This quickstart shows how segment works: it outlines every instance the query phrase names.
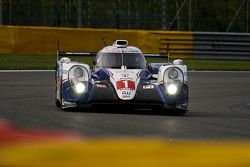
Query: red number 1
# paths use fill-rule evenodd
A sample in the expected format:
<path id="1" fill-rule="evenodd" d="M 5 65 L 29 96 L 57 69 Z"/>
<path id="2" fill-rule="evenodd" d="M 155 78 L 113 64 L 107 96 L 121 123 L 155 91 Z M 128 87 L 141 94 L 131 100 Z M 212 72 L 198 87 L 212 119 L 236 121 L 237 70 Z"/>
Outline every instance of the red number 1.
<path id="1" fill-rule="evenodd" d="M 135 83 L 133 81 L 127 80 L 119 80 L 121 81 L 117 81 L 116 84 L 117 90 L 125 88 L 129 88 L 135 90 Z"/>

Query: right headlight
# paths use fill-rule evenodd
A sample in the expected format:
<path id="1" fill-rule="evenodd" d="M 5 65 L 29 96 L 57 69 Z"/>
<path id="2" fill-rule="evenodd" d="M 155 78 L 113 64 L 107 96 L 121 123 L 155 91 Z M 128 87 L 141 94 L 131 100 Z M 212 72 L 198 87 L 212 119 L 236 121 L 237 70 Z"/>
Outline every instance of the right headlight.
<path id="1" fill-rule="evenodd" d="M 173 96 L 178 95 L 181 90 L 181 88 L 183 84 L 184 80 L 184 76 L 182 72 L 179 68 L 175 67 L 171 67 L 165 70 L 163 79 L 164 83 L 164 87 L 167 94 Z"/>
<path id="2" fill-rule="evenodd" d="M 74 77 L 79 78 L 83 77 L 84 70 L 79 66 L 75 68 L 74 69 L 73 74 L 74 72 Z"/>
<path id="3" fill-rule="evenodd" d="M 87 92 L 88 88 L 88 84 L 89 76 L 88 72 L 86 68 L 82 66 L 76 65 L 77 66 L 73 66 L 69 71 L 69 79 L 71 87 L 77 95 L 78 94 L 83 94 Z"/>

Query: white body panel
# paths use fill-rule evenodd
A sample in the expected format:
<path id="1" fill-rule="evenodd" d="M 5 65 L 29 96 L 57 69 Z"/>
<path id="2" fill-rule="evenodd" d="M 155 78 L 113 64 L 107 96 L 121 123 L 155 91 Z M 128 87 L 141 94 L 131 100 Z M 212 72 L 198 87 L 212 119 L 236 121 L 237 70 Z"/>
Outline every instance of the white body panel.
<path id="1" fill-rule="evenodd" d="M 136 93 L 137 87 L 140 81 L 140 74 L 141 70 L 137 69 L 133 70 L 123 69 L 108 69 L 108 71 L 110 75 L 110 80 L 114 87 L 119 98 L 123 100 L 129 100 L 133 99 Z"/>
<path id="2" fill-rule="evenodd" d="M 61 92 L 62 84 L 67 81 L 68 81 L 69 78 L 68 73 L 71 68 L 76 65 L 78 65 L 82 66 L 87 69 L 89 76 L 90 74 L 90 69 L 89 65 L 81 63 L 71 61 L 69 58 L 67 58 L 65 57 L 57 62 L 61 64 L 62 65 L 58 67 L 62 69 L 60 69 L 57 71 L 61 73 L 58 75 L 57 73 L 58 77 L 57 80 L 56 99 L 57 99 L 61 102 L 62 108 L 65 108 L 64 100 L 61 96 Z"/>

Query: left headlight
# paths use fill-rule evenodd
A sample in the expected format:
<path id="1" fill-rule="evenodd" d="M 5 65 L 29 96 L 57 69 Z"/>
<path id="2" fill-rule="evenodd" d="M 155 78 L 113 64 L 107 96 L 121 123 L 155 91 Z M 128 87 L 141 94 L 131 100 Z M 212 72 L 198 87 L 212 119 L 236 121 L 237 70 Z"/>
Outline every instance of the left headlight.
<path id="1" fill-rule="evenodd" d="M 69 71 L 69 79 L 71 87 L 74 91 L 75 93 L 79 94 L 83 94 L 87 92 L 88 88 L 88 84 L 89 76 L 88 72 L 86 68 L 82 66 L 76 65 L 77 66 L 73 66 Z"/>
<path id="2" fill-rule="evenodd" d="M 74 77 L 79 78 L 83 77 L 83 75 L 84 71 L 83 73 L 84 70 L 80 67 L 79 66 L 75 68 L 73 72 L 74 73 Z"/>
<path id="3" fill-rule="evenodd" d="M 181 88 L 183 84 L 184 80 L 184 76 L 182 72 L 179 68 L 175 67 L 171 67 L 167 69 L 166 70 L 164 73 L 164 77 L 163 79 L 164 83 L 164 87 L 167 94 L 172 96 L 177 95 L 178 95 L 181 90 Z"/>
<path id="4" fill-rule="evenodd" d="M 173 69 L 170 69 L 168 73 L 168 77 L 171 79 L 177 79 L 178 77 L 178 72 L 175 68 L 171 68 Z"/>

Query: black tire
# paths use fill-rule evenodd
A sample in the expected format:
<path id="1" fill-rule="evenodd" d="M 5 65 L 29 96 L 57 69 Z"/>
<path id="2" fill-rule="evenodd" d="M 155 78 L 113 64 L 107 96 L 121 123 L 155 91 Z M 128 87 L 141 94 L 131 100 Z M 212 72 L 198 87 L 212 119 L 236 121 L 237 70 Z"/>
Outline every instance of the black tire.
<path id="1" fill-rule="evenodd" d="M 176 115 L 182 115 L 186 114 L 187 110 L 177 110 L 175 111 Z"/>
<path id="2" fill-rule="evenodd" d="M 61 104 L 59 100 L 58 99 L 54 100 L 57 101 L 55 103 L 58 108 L 62 107 L 61 106 Z"/>
<path id="3" fill-rule="evenodd" d="M 178 116 L 181 116 L 186 114 L 187 110 L 173 109 L 169 110 L 166 112 L 168 115 Z"/>
<path id="4" fill-rule="evenodd" d="M 63 108 L 62 108 L 62 95 L 60 96 L 60 100 L 59 99 L 57 99 L 57 86 L 55 87 L 55 103 L 57 107 L 60 108 L 63 111 Z M 56 79 L 56 82 L 57 82 L 57 79 Z M 58 84 L 56 83 L 56 84 Z M 56 77 L 57 78 L 57 77 Z M 61 100 L 61 101 L 60 101 Z"/>
<path id="5" fill-rule="evenodd" d="M 55 103 L 58 108 L 61 107 L 60 101 L 57 99 L 57 85 L 55 88 Z"/>
<path id="6" fill-rule="evenodd" d="M 177 115 L 182 115 L 187 114 L 185 113 L 189 110 L 181 109 L 173 108 L 169 108 L 163 107 L 162 111 L 168 115 L 174 115 L 179 116 Z"/>

